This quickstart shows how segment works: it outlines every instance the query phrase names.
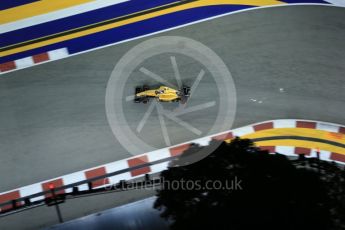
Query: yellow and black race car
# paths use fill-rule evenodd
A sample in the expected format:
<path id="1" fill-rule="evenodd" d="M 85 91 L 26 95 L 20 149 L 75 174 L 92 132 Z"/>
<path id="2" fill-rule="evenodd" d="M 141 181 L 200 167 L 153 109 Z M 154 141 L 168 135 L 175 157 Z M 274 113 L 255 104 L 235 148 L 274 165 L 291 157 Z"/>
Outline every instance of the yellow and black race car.
<path id="1" fill-rule="evenodd" d="M 145 85 L 142 87 L 136 87 L 135 92 L 135 96 L 134 101 L 137 103 L 144 102 L 142 103 L 147 103 L 149 100 L 149 98 L 156 98 L 158 101 L 163 102 L 179 102 L 185 103 L 187 99 L 190 95 L 190 87 L 184 87 L 180 90 L 176 90 L 172 88 L 170 88 L 166 86 L 160 86 L 159 88 L 155 89 L 151 89 L 147 86 Z"/>

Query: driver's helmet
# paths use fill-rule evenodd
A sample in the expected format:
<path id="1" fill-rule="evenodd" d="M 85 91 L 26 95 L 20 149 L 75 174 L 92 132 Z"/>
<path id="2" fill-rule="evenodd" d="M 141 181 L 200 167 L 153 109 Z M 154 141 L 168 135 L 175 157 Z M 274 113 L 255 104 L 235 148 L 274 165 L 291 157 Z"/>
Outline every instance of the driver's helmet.
<path id="1" fill-rule="evenodd" d="M 157 95 L 160 94 L 164 93 L 164 90 L 156 90 L 155 92 Z"/>

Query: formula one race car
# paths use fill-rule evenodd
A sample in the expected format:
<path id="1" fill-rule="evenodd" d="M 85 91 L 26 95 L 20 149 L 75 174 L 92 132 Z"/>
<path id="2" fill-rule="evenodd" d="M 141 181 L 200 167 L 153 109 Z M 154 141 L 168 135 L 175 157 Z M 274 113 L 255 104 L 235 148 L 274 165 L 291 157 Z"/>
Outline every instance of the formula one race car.
<path id="1" fill-rule="evenodd" d="M 166 86 L 161 86 L 157 89 L 149 89 L 149 87 L 145 85 L 142 87 L 136 87 L 135 92 L 135 96 L 134 101 L 137 103 L 144 102 L 142 103 L 147 103 L 149 100 L 149 98 L 155 98 L 159 101 L 164 102 L 178 102 L 185 103 L 190 95 L 190 87 L 184 87 L 180 90 L 176 90 L 172 88 L 170 88 Z"/>

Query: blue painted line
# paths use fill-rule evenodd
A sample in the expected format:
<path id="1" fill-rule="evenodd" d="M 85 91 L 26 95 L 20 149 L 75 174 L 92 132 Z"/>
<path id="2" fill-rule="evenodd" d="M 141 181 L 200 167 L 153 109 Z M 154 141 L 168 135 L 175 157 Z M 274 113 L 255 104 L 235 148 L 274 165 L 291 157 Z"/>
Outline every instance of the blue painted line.
<path id="1" fill-rule="evenodd" d="M 72 54 L 98 47 L 114 43 L 151 33 L 174 27 L 199 20 L 230 12 L 238 11 L 238 10 L 255 7 L 254 6 L 238 5 L 222 5 L 220 6 L 208 6 L 190 9 L 169 14 L 138 22 L 123 26 L 108 30 L 82 37 L 77 38 L 62 42 L 31 50 L 3 57 L 0 58 L 0 63 L 11 61 L 56 49 L 66 47 L 68 48 L 70 54 Z"/>
<path id="2" fill-rule="evenodd" d="M 85 51 L 91 49 L 119 42 L 125 40 L 130 39 L 174 27 L 215 16 L 219 15 L 244 9 L 253 8 L 257 6 L 237 5 L 220 5 L 218 6 L 208 6 L 190 9 L 169 14 L 138 22 L 93 34 L 46 46 L 31 50 L 18 53 L 0 58 L 0 63 L 3 63 L 45 52 L 56 49 L 67 47 L 70 54 L 73 54 Z"/>
<path id="3" fill-rule="evenodd" d="M 70 53 L 76 53 L 113 43 L 132 38 L 141 36 L 174 27 L 192 22 L 210 17 L 240 10 L 253 7 L 254 6 L 236 5 L 229 5 L 225 6 L 208 6 L 190 9 L 185 10 L 158 17 L 135 23 L 125 26 L 116 28 L 95 34 L 89 35 L 83 38 L 78 38 L 70 40 L 69 49 Z"/>
<path id="4" fill-rule="evenodd" d="M 1 0 L 0 3 L 0 10 L 5 10 L 7 9 L 16 7 L 27 4 L 38 1 L 40 0 Z"/>
<path id="5" fill-rule="evenodd" d="M 125 2 L 115 5 L 98 9 L 84 13 L 44 23 L 26 28 L 21 29 L 14 31 L 9 32 L 1 34 L 0 47 L 3 47 L 46 36 L 69 30 L 92 24 L 111 19 L 138 12 L 160 6 L 174 2 L 178 0 L 130 0 L 132 1 Z"/>

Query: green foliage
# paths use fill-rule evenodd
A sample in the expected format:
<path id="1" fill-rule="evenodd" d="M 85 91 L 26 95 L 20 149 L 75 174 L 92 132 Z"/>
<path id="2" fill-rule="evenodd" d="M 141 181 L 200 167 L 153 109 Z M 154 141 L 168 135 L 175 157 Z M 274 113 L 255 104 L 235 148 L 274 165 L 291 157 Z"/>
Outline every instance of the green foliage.
<path id="1" fill-rule="evenodd" d="M 250 229 L 323 229 L 341 229 L 345 217 L 340 215 L 344 210 L 345 205 L 338 202 L 344 202 L 344 171 L 331 163 L 322 162 L 324 169 L 320 170 L 320 164 L 305 159 L 293 161 L 280 154 L 270 154 L 255 147 L 250 140 L 243 140 L 236 138 L 230 144 L 215 142 L 206 147 L 193 146 L 184 153 L 180 158 L 173 161 L 171 165 L 183 165 L 183 159 L 208 149 L 213 150 L 212 154 L 193 164 L 177 167 L 171 167 L 160 174 L 164 182 L 161 189 L 157 191 L 157 199 L 155 203 L 155 208 L 160 209 L 163 217 L 172 221 L 171 229 L 231 229 L 235 230 Z M 211 181 L 215 181 L 227 188 L 220 189 L 205 187 Z M 176 188 L 176 182 L 180 183 L 180 187 Z"/>

